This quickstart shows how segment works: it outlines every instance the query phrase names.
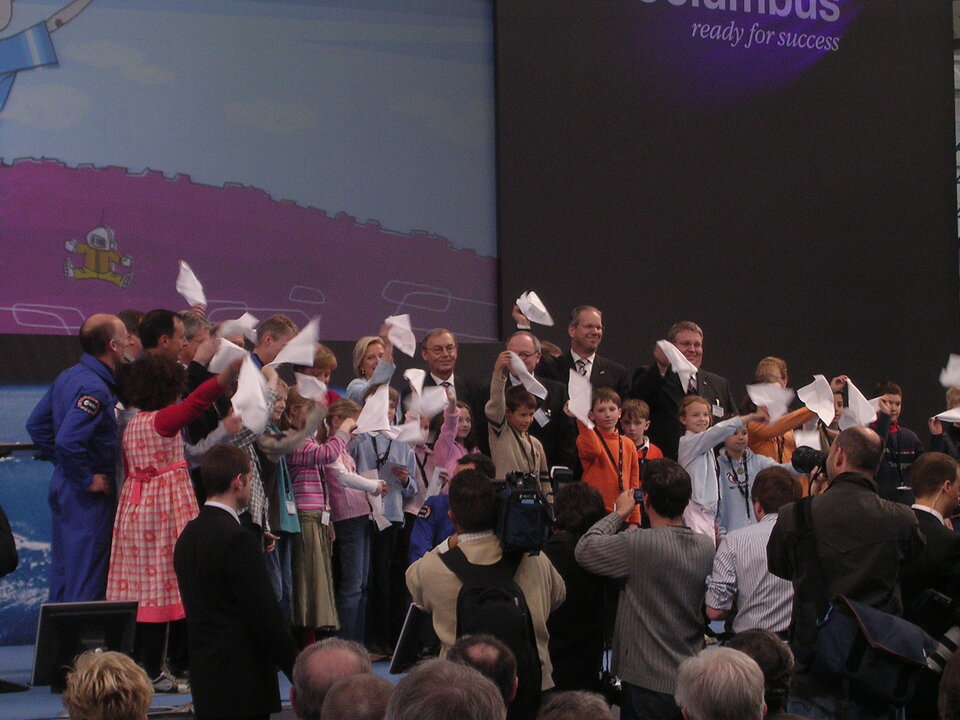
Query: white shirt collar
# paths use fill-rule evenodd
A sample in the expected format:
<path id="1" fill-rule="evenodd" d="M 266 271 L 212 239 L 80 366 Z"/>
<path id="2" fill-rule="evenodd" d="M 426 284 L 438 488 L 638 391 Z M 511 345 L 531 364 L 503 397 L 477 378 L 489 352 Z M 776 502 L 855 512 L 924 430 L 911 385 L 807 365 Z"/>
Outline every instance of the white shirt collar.
<path id="1" fill-rule="evenodd" d="M 215 501 L 208 500 L 205 502 L 205 506 L 210 506 L 218 508 L 226 511 L 240 524 L 239 516 L 236 510 L 232 507 L 228 505 Z"/>
<path id="2" fill-rule="evenodd" d="M 445 382 L 449 383 L 451 387 L 455 387 L 455 381 L 453 372 L 445 381 L 432 373 L 430 373 L 431 378 L 433 379 L 437 386 L 441 386 Z"/>
<path id="3" fill-rule="evenodd" d="M 916 503 L 911 506 L 913 509 L 917 509 L 925 511 L 935 516 L 939 520 L 941 524 L 944 524 L 944 519 L 941 513 L 934 509 L 930 507 L 917 503 Z"/>
<path id="4" fill-rule="evenodd" d="M 588 366 L 593 364 L 596 353 L 594 353 L 588 356 L 581 356 L 571 349 L 570 352 L 576 366 L 577 360 L 584 360 Z"/>
<path id="5" fill-rule="evenodd" d="M 490 529 L 488 530 L 471 533 L 458 534 L 458 543 L 468 542 L 474 540 L 476 540 L 494 535 L 494 529 Z"/>

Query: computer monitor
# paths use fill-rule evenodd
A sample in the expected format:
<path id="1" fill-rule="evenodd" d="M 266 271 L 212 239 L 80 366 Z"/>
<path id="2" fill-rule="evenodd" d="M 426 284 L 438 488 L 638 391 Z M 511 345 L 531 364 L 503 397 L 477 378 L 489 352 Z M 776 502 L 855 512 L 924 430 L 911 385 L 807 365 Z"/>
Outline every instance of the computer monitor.
<path id="1" fill-rule="evenodd" d="M 33 686 L 51 685 L 51 692 L 61 692 L 65 689 L 66 676 L 76 657 L 85 651 L 98 649 L 119 651 L 131 656 L 134 646 L 134 637 L 138 605 L 137 601 L 99 602 L 47 603 L 42 604 L 38 624 L 34 662 L 31 682 Z"/>

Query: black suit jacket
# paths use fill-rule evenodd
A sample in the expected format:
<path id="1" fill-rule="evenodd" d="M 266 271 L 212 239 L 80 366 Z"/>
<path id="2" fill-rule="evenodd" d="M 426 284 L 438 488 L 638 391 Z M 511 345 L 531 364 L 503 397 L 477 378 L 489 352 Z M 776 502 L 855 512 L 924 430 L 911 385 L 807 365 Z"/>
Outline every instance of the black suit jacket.
<path id="1" fill-rule="evenodd" d="M 224 509 L 205 505 L 197 518 L 187 524 L 175 547 L 174 563 L 188 624 L 190 681 L 196 713 L 201 717 L 234 717 L 273 713 L 281 710 L 277 672 L 278 666 L 289 678 L 298 650 L 290 634 L 288 621 L 283 618 L 268 576 L 260 542 Z"/>
<path id="2" fill-rule="evenodd" d="M 454 372 L 454 389 L 458 401 L 466 402 L 475 412 L 481 392 L 481 388 L 480 384 L 473 380 L 458 373 Z M 437 386 L 437 384 L 428 370 L 424 382 L 424 387 L 433 386 Z"/>
<path id="3" fill-rule="evenodd" d="M 960 536 L 947 528 L 931 513 L 914 508 L 920 529 L 926 539 L 923 551 L 919 558 L 904 567 L 901 577 L 904 616 L 922 627 L 936 637 L 951 626 L 950 618 L 933 617 L 928 611 L 913 607 L 920 593 L 928 587 L 942 593 L 955 600 L 960 599 Z"/>
<path id="4" fill-rule="evenodd" d="M 652 443 L 658 446 L 666 457 L 676 460 L 679 440 L 684 431 L 678 419 L 680 403 L 687 392 L 681 386 L 679 376 L 671 369 L 662 377 L 655 362 L 649 366 L 639 368 L 634 375 L 630 396 L 644 401 L 649 405 L 651 425 L 648 434 Z M 721 376 L 701 369 L 697 374 L 697 393 L 709 401 L 711 405 L 721 407 L 724 415 L 736 413 L 737 408 L 727 380 Z M 721 418 L 713 415 L 714 423 Z"/>
<path id="5" fill-rule="evenodd" d="M 620 396 L 622 400 L 627 398 L 630 390 L 630 382 L 628 373 L 625 367 L 596 353 L 591 366 L 589 379 L 593 387 L 607 387 L 616 391 Z M 537 373 L 561 383 L 566 387 L 569 380 L 569 370 L 576 370 L 575 362 L 569 350 L 559 357 L 543 356 L 537 368 Z"/>

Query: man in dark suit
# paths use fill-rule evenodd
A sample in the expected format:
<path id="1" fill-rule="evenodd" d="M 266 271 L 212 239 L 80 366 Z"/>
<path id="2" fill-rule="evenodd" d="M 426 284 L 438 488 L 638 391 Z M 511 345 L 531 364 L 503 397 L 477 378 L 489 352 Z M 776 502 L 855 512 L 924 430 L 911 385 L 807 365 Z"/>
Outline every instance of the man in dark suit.
<path id="1" fill-rule="evenodd" d="M 175 545 L 174 564 L 187 618 L 189 641 L 189 671 L 197 720 L 211 718 L 265 718 L 281 709 L 277 668 L 290 678 L 297 651 L 268 577 L 260 541 L 240 525 L 237 513 L 249 504 L 251 469 L 248 454 L 236 447 L 218 444 L 206 453 L 200 470 L 208 498 L 198 517 L 188 524 Z"/>
<path id="2" fill-rule="evenodd" d="M 901 574 L 901 589 L 905 617 L 920 626 L 934 637 L 940 637 L 953 623 L 951 614 L 939 610 L 936 605 L 917 601 L 924 590 L 932 589 L 956 601 L 960 598 L 960 537 L 944 525 L 944 518 L 952 515 L 960 500 L 960 464 L 950 456 L 937 452 L 928 452 L 919 456 L 911 466 L 911 484 L 915 497 L 913 509 L 926 540 L 921 556 L 904 567 Z M 917 690 L 906 712 L 907 718 L 937 717 L 936 690 L 940 675 L 925 671 L 918 678 Z"/>
<path id="3" fill-rule="evenodd" d="M 538 364 L 542 356 L 540 340 L 529 331 L 521 330 L 511 335 L 506 344 L 506 349 L 517 354 L 527 369 L 547 390 L 546 398 L 537 398 L 538 409 L 529 430 L 530 434 L 538 438 L 543 446 L 546 455 L 548 466 L 561 465 L 574 469 L 578 461 L 576 447 L 577 429 L 571 418 L 563 411 L 568 398 L 566 383 L 562 383 L 540 375 Z M 487 453 L 487 420 L 484 412 L 474 416 L 481 447 Z M 483 386 L 478 403 L 481 408 L 485 407 L 490 393 L 490 386 L 488 382 Z M 511 373 L 508 381 L 513 385 L 519 384 L 520 380 Z"/>
<path id="4" fill-rule="evenodd" d="M 644 401 L 649 405 L 651 425 L 648 434 L 650 440 L 662 450 L 665 456 L 673 459 L 677 458 L 679 438 L 683 433 L 678 417 L 680 404 L 685 395 L 694 394 L 702 396 L 710 403 L 714 422 L 727 415 L 736 413 L 736 405 L 726 378 L 701 369 L 703 354 L 703 333 L 699 326 L 689 321 L 676 322 L 670 329 L 666 339 L 675 345 L 698 370 L 685 388 L 681 386 L 680 379 L 659 347 L 654 348 L 654 364 L 639 368 L 634 375 L 630 396 Z"/>
<path id="5" fill-rule="evenodd" d="M 587 377 L 594 388 L 605 387 L 615 390 L 623 400 L 627 398 L 630 387 L 629 377 L 626 369 L 621 365 L 599 355 L 597 351 L 603 335 L 602 313 L 596 308 L 585 304 L 573 309 L 568 327 L 571 346 L 569 351 L 556 358 L 546 357 L 542 358 L 538 369 L 541 375 L 559 382 L 566 386 L 569 380 L 569 370 L 574 370 Z"/>
<path id="6" fill-rule="evenodd" d="M 458 343 L 453 333 L 443 328 L 435 328 L 426 335 L 421 344 L 421 357 L 428 368 L 423 386 L 437 386 L 448 387 L 452 386 L 458 400 L 467 403 L 474 411 L 474 418 L 477 414 L 476 410 L 480 387 L 477 382 L 464 376 L 455 374 L 458 349 Z"/>

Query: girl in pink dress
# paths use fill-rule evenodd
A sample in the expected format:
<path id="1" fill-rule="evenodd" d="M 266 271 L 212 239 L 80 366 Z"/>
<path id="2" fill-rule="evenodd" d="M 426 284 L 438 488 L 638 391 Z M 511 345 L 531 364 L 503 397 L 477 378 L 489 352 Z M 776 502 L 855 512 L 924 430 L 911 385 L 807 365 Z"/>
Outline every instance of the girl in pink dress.
<path id="1" fill-rule="evenodd" d="M 181 429 L 194 420 L 232 385 L 239 371 L 239 363 L 203 383 L 181 402 L 177 402 L 185 386 L 186 370 L 174 360 L 146 354 L 122 372 L 121 393 L 126 404 L 140 410 L 129 422 L 123 434 L 122 447 L 125 480 L 120 496 L 114 527 L 106 597 L 109 601 L 138 600 L 135 656 L 156 684 L 164 681 L 161 670 L 166 623 L 185 618 L 173 565 L 174 545 L 185 525 L 198 514 L 197 501 L 184 459 Z"/>

